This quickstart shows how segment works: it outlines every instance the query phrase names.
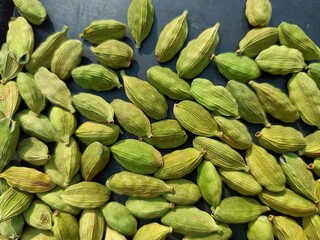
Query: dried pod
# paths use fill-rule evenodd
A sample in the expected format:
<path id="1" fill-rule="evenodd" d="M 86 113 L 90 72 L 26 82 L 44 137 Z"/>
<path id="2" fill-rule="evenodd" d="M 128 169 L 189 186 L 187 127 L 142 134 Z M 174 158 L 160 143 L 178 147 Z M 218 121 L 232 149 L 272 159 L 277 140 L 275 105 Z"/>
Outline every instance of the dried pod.
<path id="1" fill-rule="evenodd" d="M 154 10 L 153 5 L 151 0 L 132 0 L 128 8 L 127 18 L 128 24 L 131 34 L 136 44 L 136 48 L 140 48 L 141 47 L 141 43 L 145 40 L 150 33 L 153 24 L 154 16 Z"/>
<path id="2" fill-rule="evenodd" d="M 106 231 L 104 240 L 127 240 L 127 238 L 122 234 L 112 229 L 107 225 L 106 226 Z"/>
<path id="3" fill-rule="evenodd" d="M 320 216 L 317 214 L 316 214 L 309 217 L 306 217 L 302 218 L 302 227 L 308 239 L 320 239 L 320 230 L 319 232 L 320 226 Z"/>
<path id="4" fill-rule="evenodd" d="M 102 240 L 103 238 L 105 227 L 105 223 L 104 218 L 100 209 L 96 208 L 92 209 L 84 209 L 81 214 L 79 221 L 79 231 L 80 239 L 83 240 Z"/>
<path id="5" fill-rule="evenodd" d="M 41 25 L 43 23 L 47 16 L 47 12 L 41 1 L 37 0 L 26 1 L 20 0 L 14 0 L 13 2 L 15 6 L 16 6 L 19 13 L 30 22 L 33 24 L 37 25 Z"/>
<path id="6" fill-rule="evenodd" d="M 7 45 L 6 43 L 1 47 L 0 56 L 0 72 L 1 78 L 0 82 L 4 84 L 13 79 L 20 73 L 23 68 L 24 65 L 17 62 L 12 58 L 10 53 L 8 49 L 7 50 Z"/>
<path id="7" fill-rule="evenodd" d="M 22 234 L 25 222 L 24 218 L 22 214 L 21 214 L 11 218 L 0 223 L 0 238 L 1 240 L 3 236 L 3 240 L 12 239 L 20 239 L 20 238 Z"/>
<path id="8" fill-rule="evenodd" d="M 54 236 L 52 231 L 46 230 L 41 230 L 33 227 L 27 226 L 23 231 L 21 238 L 23 240 L 27 240 L 31 239 L 36 240 L 56 240 L 56 238 Z"/>
<path id="9" fill-rule="evenodd" d="M 319 89 L 320 89 L 320 63 L 316 62 L 315 62 L 308 64 L 308 71 L 307 73 L 309 77 L 313 79 L 316 83 Z"/>
<path id="10" fill-rule="evenodd" d="M 19 107 L 21 100 L 21 99 L 17 83 L 14 81 L 10 81 L 5 84 L 0 84 L 0 111 L 4 114 L 6 118 L 12 118 L 15 113 Z"/>
<path id="11" fill-rule="evenodd" d="M 56 210 L 53 214 L 53 220 L 54 224 L 52 230 L 54 234 L 54 236 L 57 240 L 72 239 L 76 239 L 74 240 L 80 239 L 79 232 L 79 225 L 78 221 L 75 217 L 70 214 L 62 212 L 60 212 Z"/>
<path id="12" fill-rule="evenodd" d="M 160 33 L 155 49 L 155 53 L 156 57 L 159 62 L 166 62 L 172 59 L 181 49 L 187 37 L 188 33 L 188 26 L 186 18 L 187 18 L 188 11 L 186 9 L 181 15 L 173 19 L 164 27 Z"/>
<path id="13" fill-rule="evenodd" d="M 263 27 L 268 25 L 271 19 L 272 13 L 272 8 L 270 0 L 247 0 L 246 2 L 245 15 L 250 25 L 251 25 L 255 27 Z"/>
<path id="14" fill-rule="evenodd" d="M 166 239 L 167 236 L 173 232 L 173 231 L 172 227 L 165 226 L 160 224 L 156 222 L 152 222 L 144 225 L 139 228 L 133 237 L 133 240 L 162 240 Z"/>
<path id="15" fill-rule="evenodd" d="M 247 236 L 248 240 L 254 240 L 258 239 L 263 240 L 274 240 L 273 229 L 272 223 L 269 220 L 267 216 L 263 215 L 261 215 L 255 220 L 249 222 L 248 225 Z"/>
<path id="16" fill-rule="evenodd" d="M 49 206 L 41 201 L 42 200 L 37 200 L 37 199 L 33 201 L 29 207 L 23 214 L 25 220 L 28 225 L 39 229 L 47 230 L 51 230 L 52 228 L 53 222 L 52 215 L 52 211 Z"/>
<path id="17" fill-rule="evenodd" d="M 190 235 L 188 234 L 183 237 L 183 240 L 229 240 L 232 235 L 232 231 L 230 227 L 227 224 L 219 222 L 219 224 L 217 221 L 217 225 L 221 228 L 221 231 L 219 232 L 215 232 L 205 235 L 201 236 L 197 235 Z"/>

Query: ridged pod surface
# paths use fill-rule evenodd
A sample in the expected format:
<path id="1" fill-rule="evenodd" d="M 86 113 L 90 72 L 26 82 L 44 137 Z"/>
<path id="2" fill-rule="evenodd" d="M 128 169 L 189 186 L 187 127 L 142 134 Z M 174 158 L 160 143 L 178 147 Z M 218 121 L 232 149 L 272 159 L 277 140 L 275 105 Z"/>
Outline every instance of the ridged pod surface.
<path id="1" fill-rule="evenodd" d="M 309 217 L 302 218 L 302 227 L 308 239 L 320 239 L 320 230 L 319 232 L 320 226 L 320 216 L 317 214 L 316 214 Z"/>
<path id="2" fill-rule="evenodd" d="M 264 240 L 273 240 L 274 238 L 273 232 L 273 228 L 272 224 L 269 220 L 267 216 L 263 215 L 261 215 L 255 220 L 249 222 L 248 225 L 247 236 L 248 240 L 257 240 L 255 239 Z"/>
<path id="3" fill-rule="evenodd" d="M 308 64 L 308 73 L 307 71 L 308 76 L 312 78 L 316 83 L 319 89 L 320 89 L 320 63 L 316 62 L 315 62 Z"/>
<path id="4" fill-rule="evenodd" d="M 304 137 L 306 144 L 306 146 L 302 149 L 298 151 L 298 154 L 301 155 L 305 155 L 309 157 L 313 157 L 314 158 L 320 156 L 320 130 L 317 130 L 312 133 Z"/>
<path id="5" fill-rule="evenodd" d="M 245 15 L 250 25 L 254 26 L 255 27 L 263 27 L 268 25 L 271 19 L 272 13 L 272 9 L 271 2 L 268 0 L 247 0 L 246 3 Z"/>
<path id="6" fill-rule="evenodd" d="M 5 84 L 0 84 L 0 110 L 6 117 L 7 118 L 12 118 L 15 113 L 18 109 L 21 101 L 21 97 L 19 91 L 18 85 L 17 85 L 16 81 L 10 81 Z"/>
<path id="7" fill-rule="evenodd" d="M 16 6 L 19 13 L 30 22 L 33 24 L 37 25 L 41 25 L 43 23 L 47 16 L 47 12 L 41 1 L 37 0 L 24 1 L 22 0 L 13 0 L 15 6 Z"/>
<path id="8" fill-rule="evenodd" d="M 165 226 L 160 224 L 156 222 L 151 222 L 153 223 L 146 224 L 140 227 L 136 233 L 133 237 L 133 240 L 165 240 L 168 235 L 172 233 L 173 230 L 172 227 Z"/>

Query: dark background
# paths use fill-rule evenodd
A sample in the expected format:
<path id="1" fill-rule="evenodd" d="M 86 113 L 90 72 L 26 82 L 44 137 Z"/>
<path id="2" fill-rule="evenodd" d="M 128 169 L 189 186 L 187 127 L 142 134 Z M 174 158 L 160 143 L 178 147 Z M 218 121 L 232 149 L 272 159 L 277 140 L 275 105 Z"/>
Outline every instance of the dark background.
<path id="1" fill-rule="evenodd" d="M 158 65 L 154 55 L 154 49 L 160 32 L 169 21 L 181 14 L 184 10 L 188 10 L 187 18 L 189 29 L 188 37 L 185 44 L 199 35 L 202 31 L 220 21 L 219 35 L 220 39 L 215 54 L 226 52 L 235 52 L 238 48 L 238 43 L 251 27 L 247 22 L 244 13 L 246 0 L 153 0 L 155 12 L 154 23 L 149 37 L 143 42 L 140 50 L 136 49 L 128 29 L 125 40 L 134 50 L 134 62 L 130 68 L 126 69 L 126 73 L 147 81 L 146 72 L 151 66 Z M 99 19 L 115 19 L 127 24 L 127 11 L 130 0 L 41 0 L 48 12 L 48 17 L 41 26 L 34 26 L 36 41 L 35 46 L 42 42 L 48 35 L 61 30 L 64 25 L 69 26 L 68 37 L 79 39 L 79 35 L 91 21 Z M 320 9 L 318 0 L 272 0 L 272 18 L 269 26 L 278 26 L 282 21 L 297 24 L 314 40 L 316 44 L 320 46 L 320 24 L 319 15 Z M 7 29 L 7 22 L 12 15 L 13 6 L 10 0 L 0 0 L 0 42 L 4 42 Z M 67 83 L 73 94 L 80 92 L 88 92 L 100 95 L 109 102 L 116 98 L 122 98 L 127 100 L 123 89 L 104 92 L 85 91 L 69 78 Z M 200 76 L 211 80 L 216 85 L 226 85 L 227 81 L 217 70 L 215 64 L 211 63 Z M 257 81 L 271 83 L 287 92 L 286 84 L 290 76 L 273 76 L 264 73 Z M 110 175 L 123 169 L 113 160 L 110 161 L 105 170 L 95 179 L 103 184 Z M 229 226 L 233 229 L 233 239 L 246 239 L 247 224 Z M 82 63 L 97 62 L 89 49 L 90 43 L 83 41 L 85 48 Z M 316 129 L 306 125 L 300 120 L 290 125 L 301 131 L 306 135 L 312 132 Z M 246 123 L 255 143 L 254 133 L 264 126 Z M 210 212 L 209 206 L 202 199 L 196 206 Z M 175 65 L 178 55 L 168 63 L 162 65 L 175 70 Z M 239 195 L 225 186 L 223 196 Z M 168 99 L 169 107 L 168 118 L 173 118 L 172 109 L 174 101 Z M 122 196 L 113 195 L 112 199 L 124 203 L 126 198 Z M 193 137 L 190 133 L 188 142 L 178 149 L 182 149 L 190 146 Z M 270 123 L 288 125 L 273 119 L 269 116 Z M 137 138 L 125 132 L 120 138 Z M 172 235 L 167 239 L 181 239 L 181 235 Z M 195 181 L 196 174 L 192 173 L 186 177 Z M 79 123 L 87 120 L 81 116 L 77 115 Z M 160 151 L 164 154 L 173 150 Z M 304 158 L 308 163 L 311 159 Z M 140 221 L 141 224 L 149 221 Z"/>

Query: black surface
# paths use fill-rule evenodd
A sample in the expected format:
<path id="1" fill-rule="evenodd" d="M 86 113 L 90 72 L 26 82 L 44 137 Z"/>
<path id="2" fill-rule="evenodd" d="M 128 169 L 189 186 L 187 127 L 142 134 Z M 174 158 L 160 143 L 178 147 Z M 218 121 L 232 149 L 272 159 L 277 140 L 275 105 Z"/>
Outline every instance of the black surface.
<path id="1" fill-rule="evenodd" d="M 125 71 L 129 74 L 146 80 L 146 72 L 150 66 L 159 65 L 154 56 L 154 48 L 160 32 L 169 21 L 182 13 L 185 8 L 189 12 L 187 17 L 189 29 L 189 33 L 186 43 L 199 35 L 202 31 L 220 21 L 219 31 L 220 41 L 216 50 L 215 54 L 237 50 L 239 42 L 246 32 L 251 29 L 244 15 L 245 7 L 245 0 L 153 0 L 155 11 L 155 18 L 151 33 L 147 39 L 143 42 L 140 50 L 135 49 L 129 30 L 124 41 L 134 48 L 135 59 L 131 67 Z M 97 19 L 115 19 L 127 23 L 127 8 L 131 0 L 41 0 L 48 11 L 48 17 L 43 25 L 34 27 L 36 38 L 36 46 L 52 33 L 61 30 L 64 25 L 69 26 L 68 37 L 79 39 L 79 35 L 90 22 Z M 318 0 L 272 0 L 273 15 L 269 26 L 277 26 L 283 21 L 297 24 L 314 40 L 316 44 L 320 45 L 320 22 L 319 18 L 320 6 Z M 66 82 L 73 93 L 84 92 L 94 93 L 103 97 L 109 102 L 115 98 L 122 98 L 127 100 L 123 89 L 104 92 L 85 91 L 70 79 Z M 226 85 L 227 80 L 219 74 L 215 66 L 212 62 L 200 76 L 211 80 L 216 85 Z M 262 82 L 268 82 L 287 91 L 286 84 L 290 76 L 272 76 L 264 73 L 257 81 Z M 105 170 L 95 179 L 103 183 L 112 174 L 121 170 L 120 166 L 112 159 Z M 246 224 L 241 225 L 230 225 L 233 231 L 233 239 L 246 239 Z M 90 43 L 83 41 L 85 48 L 82 64 L 97 62 L 89 49 Z M 307 125 L 299 121 L 290 125 L 307 134 L 312 132 L 316 129 Z M 254 133 L 264 126 L 246 123 L 255 141 Z M 169 67 L 175 70 L 175 65 L 178 55 L 168 63 L 160 65 Z M 169 105 L 168 117 L 173 119 L 172 108 L 174 101 L 168 99 Z M 224 188 L 224 197 L 237 194 L 228 188 Z M 210 211 L 208 205 L 201 201 L 196 205 L 202 209 Z M 125 202 L 125 197 L 113 195 L 113 199 L 121 202 Z M 192 134 L 188 142 L 179 148 L 191 147 Z M 270 123 L 288 125 L 273 119 L 269 116 Z M 172 235 L 167 239 L 181 239 L 181 235 Z M 78 115 L 79 124 L 87 120 Z M 135 137 L 125 132 L 122 138 Z M 196 175 L 192 173 L 187 178 L 194 180 Z M 4 35 L 4 28 L 1 28 L 1 36 Z M 140 221 L 141 224 L 149 221 Z M 163 154 L 169 151 L 162 151 Z"/>

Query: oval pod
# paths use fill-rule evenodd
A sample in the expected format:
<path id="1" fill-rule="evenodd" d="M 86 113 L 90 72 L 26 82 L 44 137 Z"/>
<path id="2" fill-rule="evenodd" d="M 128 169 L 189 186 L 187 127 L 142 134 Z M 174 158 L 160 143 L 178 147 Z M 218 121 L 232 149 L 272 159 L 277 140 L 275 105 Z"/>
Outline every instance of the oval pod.
<path id="1" fill-rule="evenodd" d="M 139 228 L 135 235 L 133 236 L 133 240 L 165 240 L 168 235 L 172 233 L 173 230 L 172 227 L 165 226 L 160 224 L 156 222 L 151 222 L 153 223 L 146 224 Z"/>
<path id="2" fill-rule="evenodd" d="M 263 27 L 268 25 L 271 19 L 272 12 L 272 8 L 271 3 L 269 0 L 247 0 L 246 2 L 245 15 L 250 25 L 254 26 L 255 27 Z"/>
<path id="3" fill-rule="evenodd" d="M 273 232 L 273 228 L 272 224 L 269 220 L 267 216 L 263 215 L 261 215 L 255 220 L 251 221 L 248 223 L 248 227 L 247 234 L 248 240 L 253 240 L 257 239 L 264 240 L 273 240 L 274 238 Z"/>

